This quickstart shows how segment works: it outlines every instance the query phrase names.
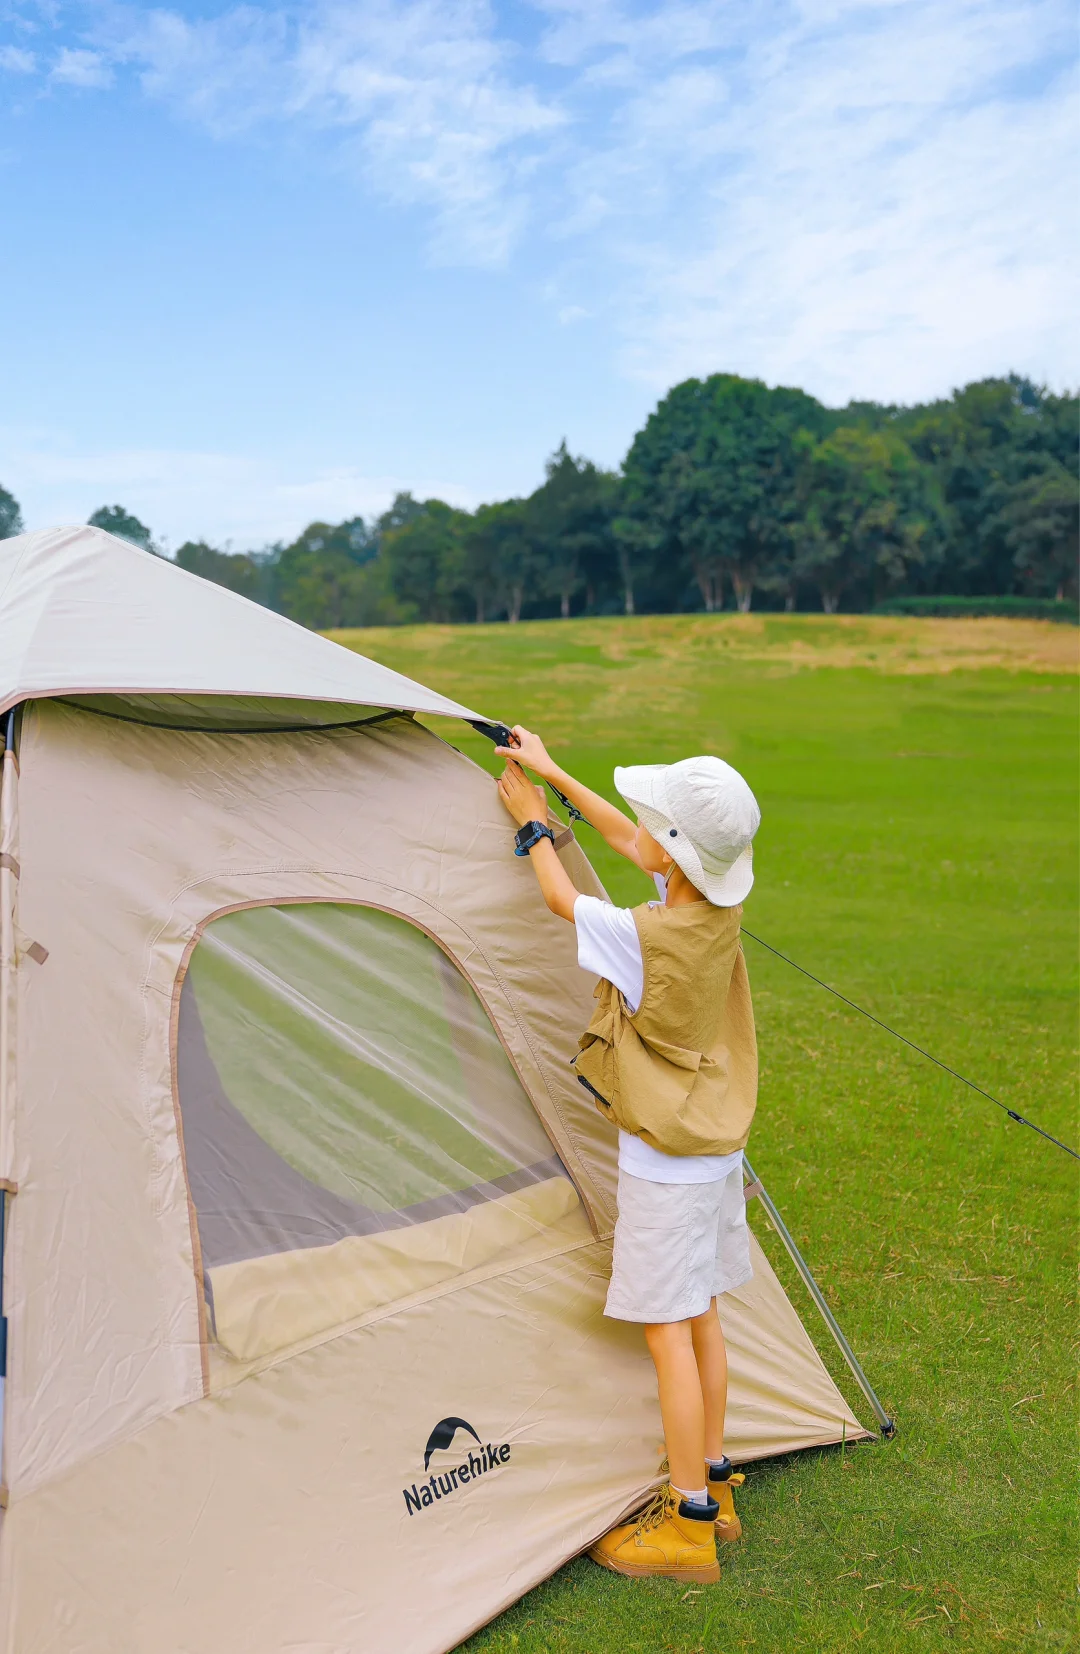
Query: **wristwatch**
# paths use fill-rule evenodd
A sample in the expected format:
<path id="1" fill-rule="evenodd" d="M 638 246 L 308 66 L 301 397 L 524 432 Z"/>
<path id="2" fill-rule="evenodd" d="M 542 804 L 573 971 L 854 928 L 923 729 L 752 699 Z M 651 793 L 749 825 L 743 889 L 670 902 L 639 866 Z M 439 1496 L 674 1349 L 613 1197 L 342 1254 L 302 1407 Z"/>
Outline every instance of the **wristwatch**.
<path id="1" fill-rule="evenodd" d="M 551 840 L 554 845 L 555 835 L 549 827 L 535 819 L 521 826 L 515 836 L 515 855 L 521 857 L 527 856 L 532 847 L 545 837 Z"/>

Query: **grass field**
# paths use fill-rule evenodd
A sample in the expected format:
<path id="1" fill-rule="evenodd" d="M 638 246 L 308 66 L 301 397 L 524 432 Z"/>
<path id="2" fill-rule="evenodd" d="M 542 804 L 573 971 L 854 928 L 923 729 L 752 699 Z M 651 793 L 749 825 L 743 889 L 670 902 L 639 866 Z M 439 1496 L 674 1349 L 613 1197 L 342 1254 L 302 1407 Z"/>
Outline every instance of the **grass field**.
<path id="1" fill-rule="evenodd" d="M 899 1428 L 895 1441 L 802 1455 L 752 1467 L 740 1501 L 746 1537 L 724 1554 L 721 1584 L 686 1593 L 669 1582 L 628 1583 L 578 1559 L 465 1645 L 474 1654 L 624 1654 L 961 1647 L 1035 1650 L 1075 1648 L 1075 1362 L 1076 1164 L 748 942 L 763 1066 L 751 1154 Z M 537 727 L 569 768 L 610 797 L 612 765 L 714 751 L 744 770 L 764 809 L 745 924 L 1057 1135 L 1076 1143 L 1077 632 L 1048 623 L 715 616 L 342 633 L 340 639 L 492 716 Z M 754 1208 L 755 1228 L 856 1412 L 867 1411 L 826 1344 L 804 1292 Z M 582 838 L 616 901 L 643 900 L 645 884 L 582 828 Z M 491 749 L 468 733 L 460 744 L 492 768 Z"/>

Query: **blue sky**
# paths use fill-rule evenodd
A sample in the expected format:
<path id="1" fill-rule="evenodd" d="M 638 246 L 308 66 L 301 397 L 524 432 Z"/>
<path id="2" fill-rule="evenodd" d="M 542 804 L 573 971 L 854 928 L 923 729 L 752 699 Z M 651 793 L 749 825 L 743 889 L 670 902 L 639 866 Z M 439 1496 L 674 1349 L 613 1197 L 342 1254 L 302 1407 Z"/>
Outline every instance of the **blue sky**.
<path id="1" fill-rule="evenodd" d="M 1078 382 L 1073 9 L 1060 0 L 690 0 L 660 5 L 600 0 L 418 0 L 154 6 L 57 0 L 0 0 L 0 147 L 3 401 L 0 407 L 0 480 L 20 498 L 29 527 L 83 519 L 101 503 L 124 502 L 173 546 L 190 536 L 247 547 L 292 534 L 308 520 L 375 512 L 402 486 L 467 505 L 532 489 L 558 440 L 614 466 L 657 397 L 682 378 L 726 369 L 807 388 L 826 400 L 928 398 L 969 379 L 1014 368 L 1060 388 Z"/>

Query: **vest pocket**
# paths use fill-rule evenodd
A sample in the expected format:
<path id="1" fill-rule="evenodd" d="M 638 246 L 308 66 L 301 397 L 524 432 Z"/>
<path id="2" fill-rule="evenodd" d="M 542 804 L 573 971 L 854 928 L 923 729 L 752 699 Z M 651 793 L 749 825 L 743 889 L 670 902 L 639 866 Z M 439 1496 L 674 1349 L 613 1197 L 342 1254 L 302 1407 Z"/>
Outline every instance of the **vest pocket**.
<path id="1" fill-rule="evenodd" d="M 685 1120 L 691 1095 L 698 1083 L 702 1059 L 700 1053 L 662 1041 L 644 1039 L 634 1030 L 634 1040 L 625 1039 L 614 1054 L 619 1074 L 618 1111 L 619 1124 L 666 1152 L 680 1154 L 700 1152 L 694 1131 L 687 1131 Z"/>
<path id="2" fill-rule="evenodd" d="M 646 1037 L 638 1034 L 638 1038 L 647 1054 L 656 1056 L 677 1069 L 687 1071 L 694 1077 L 697 1073 L 703 1060 L 702 1053 L 675 1045 L 653 1037 Z M 694 1082 L 690 1078 L 688 1086 Z"/>

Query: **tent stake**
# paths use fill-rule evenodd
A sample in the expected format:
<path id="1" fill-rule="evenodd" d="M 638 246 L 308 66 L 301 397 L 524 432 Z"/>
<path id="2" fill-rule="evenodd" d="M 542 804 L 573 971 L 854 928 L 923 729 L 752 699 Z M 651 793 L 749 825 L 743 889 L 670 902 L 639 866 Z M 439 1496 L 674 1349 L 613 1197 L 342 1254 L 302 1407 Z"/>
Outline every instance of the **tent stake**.
<path id="1" fill-rule="evenodd" d="M 896 1426 L 885 1411 L 815 1280 L 809 1268 L 769 1195 L 744 1157 L 744 1170 L 784 1246 L 831 1333 L 835 1342 L 878 1421 L 883 1438 L 890 1439 L 895 1435 Z"/>

